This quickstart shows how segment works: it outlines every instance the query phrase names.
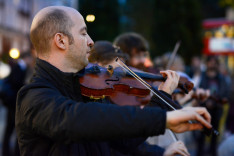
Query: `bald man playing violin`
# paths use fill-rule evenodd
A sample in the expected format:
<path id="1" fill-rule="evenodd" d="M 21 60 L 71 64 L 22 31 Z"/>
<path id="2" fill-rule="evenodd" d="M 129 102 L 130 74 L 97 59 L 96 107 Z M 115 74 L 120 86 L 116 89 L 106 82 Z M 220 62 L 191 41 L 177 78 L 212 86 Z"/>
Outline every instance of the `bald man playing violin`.
<path id="1" fill-rule="evenodd" d="M 147 107 L 142 108 L 129 106 L 119 106 L 108 104 L 93 102 L 84 102 L 80 89 L 79 77 L 84 74 L 84 69 L 88 62 L 89 49 L 93 46 L 93 42 L 87 33 L 87 28 L 81 14 L 76 10 L 68 7 L 56 6 L 52 6 L 43 9 L 37 13 L 33 20 L 31 27 L 30 37 L 37 53 L 37 58 L 34 75 L 31 80 L 31 83 L 23 87 L 18 93 L 16 111 L 16 129 L 21 155 L 96 155 L 111 155 L 111 149 L 119 150 L 122 153 L 127 153 L 139 144 L 133 144 L 115 144 L 114 142 L 119 140 L 128 138 L 145 137 L 163 134 L 166 128 L 170 129 L 175 132 L 183 132 L 191 130 L 198 130 L 204 127 L 211 128 L 209 113 L 203 108 L 187 108 L 175 111 L 167 112 L 159 108 Z M 177 85 L 179 77 L 174 71 L 164 71 L 168 78 L 159 88 L 170 95 Z M 188 120 L 194 120 L 198 121 L 197 123 L 189 124 Z M 150 101 L 154 103 L 156 96 Z"/>

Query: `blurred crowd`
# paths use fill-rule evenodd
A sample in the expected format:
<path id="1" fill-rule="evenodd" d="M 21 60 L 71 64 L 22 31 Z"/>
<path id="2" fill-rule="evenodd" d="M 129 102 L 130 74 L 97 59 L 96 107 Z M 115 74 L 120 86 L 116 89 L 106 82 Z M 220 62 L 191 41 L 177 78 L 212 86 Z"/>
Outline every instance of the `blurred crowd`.
<path id="1" fill-rule="evenodd" d="M 119 64 L 116 64 L 116 57 L 120 58 L 129 66 L 134 69 L 159 75 L 161 70 L 173 70 L 178 72 L 181 77 L 186 78 L 194 84 L 194 88 L 187 94 L 179 89 L 173 93 L 173 100 L 183 107 L 192 107 L 201 106 L 207 108 L 211 115 L 213 128 L 220 132 L 219 136 L 212 134 L 208 137 L 201 131 L 182 133 L 177 136 L 186 146 L 191 155 L 195 155 L 200 156 L 204 155 L 221 156 L 228 156 L 234 155 L 233 149 L 234 143 L 234 97 L 230 95 L 234 95 L 234 75 L 229 70 L 218 56 L 191 56 L 191 58 L 183 58 L 177 53 L 168 52 L 161 56 L 157 56 L 156 58 L 150 58 L 149 45 L 145 38 L 141 35 L 136 33 L 125 33 L 116 37 L 112 44 L 110 41 L 96 41 L 92 49 L 89 57 L 89 61 L 100 66 L 108 68 L 110 64 L 114 68 L 118 68 Z M 19 151 L 17 143 L 17 138 L 14 139 L 14 148 L 12 148 L 12 142 L 10 140 L 14 133 L 15 109 L 15 104 L 18 90 L 29 81 L 33 73 L 32 69 L 34 64 L 35 58 L 34 54 L 32 51 L 22 52 L 20 58 L 9 62 L 10 70 L 9 75 L 0 79 L 0 98 L 2 107 L 0 109 L 4 107 L 7 111 L 5 119 L 5 126 L 2 143 L 2 156 L 15 155 L 19 155 Z M 152 137 L 147 140 L 147 144 L 156 144 L 166 149 L 172 150 L 174 148 L 171 147 L 172 141 L 166 133 L 164 136 Z M 190 59 L 191 64 L 185 64 L 184 59 Z M 154 87 L 158 87 L 156 83 Z"/>

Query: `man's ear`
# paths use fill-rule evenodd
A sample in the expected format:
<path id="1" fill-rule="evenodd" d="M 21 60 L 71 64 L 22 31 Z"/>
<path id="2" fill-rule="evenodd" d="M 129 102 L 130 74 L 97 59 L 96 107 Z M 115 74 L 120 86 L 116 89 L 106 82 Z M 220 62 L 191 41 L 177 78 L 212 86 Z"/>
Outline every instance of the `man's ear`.
<path id="1" fill-rule="evenodd" d="M 66 50 L 67 42 L 68 44 L 67 40 L 68 38 L 64 35 L 61 33 L 56 33 L 54 36 L 54 42 L 57 47 L 62 50 Z"/>

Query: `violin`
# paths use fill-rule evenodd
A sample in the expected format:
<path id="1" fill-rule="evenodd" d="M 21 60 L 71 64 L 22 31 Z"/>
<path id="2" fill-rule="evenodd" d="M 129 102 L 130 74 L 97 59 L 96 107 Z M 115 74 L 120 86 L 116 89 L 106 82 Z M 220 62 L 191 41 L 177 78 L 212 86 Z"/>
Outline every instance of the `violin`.
<path id="1" fill-rule="evenodd" d="M 142 88 L 144 86 L 148 88 L 151 92 L 159 98 L 166 104 L 170 107 L 168 110 L 174 110 L 182 108 L 180 105 L 174 103 L 174 102 L 159 91 L 152 88 L 149 83 L 148 83 L 143 80 L 134 72 L 129 69 L 123 69 L 128 70 L 130 71 L 131 75 L 136 79 L 129 78 L 131 77 L 126 76 L 126 73 L 122 72 L 118 72 L 111 69 L 108 69 L 96 66 L 93 66 L 93 67 L 85 70 L 86 74 L 83 75 L 86 75 L 82 77 L 81 76 L 79 80 L 81 85 L 80 90 L 81 88 L 81 93 L 82 95 L 90 97 L 92 99 L 96 99 L 105 98 L 106 96 L 110 97 L 111 101 L 116 104 L 119 105 L 130 105 L 133 103 L 128 101 L 134 99 L 132 98 L 137 99 L 136 97 L 142 97 L 151 96 L 147 90 Z M 205 134 L 210 135 L 212 132 L 215 136 L 219 134 L 220 133 L 212 128 L 210 129 L 205 128 Z M 172 136 L 176 142 L 178 140 L 175 135 L 175 134 L 170 131 Z M 128 102 L 124 104 L 120 104 L 124 101 Z M 140 85 L 138 81 L 135 80 L 140 80 L 140 81 L 142 85 Z M 137 100 L 133 101 L 136 102 L 140 102 Z M 129 95 L 127 96 L 123 97 L 125 96 L 123 95 Z M 116 101 L 120 101 L 120 103 L 119 103 Z M 142 105 L 140 104 L 135 104 L 138 105 Z M 125 66 L 128 68 L 126 65 Z"/>
<path id="2" fill-rule="evenodd" d="M 128 105 L 139 106 L 148 104 L 151 98 L 150 91 L 127 72 L 124 72 L 120 67 L 115 69 L 109 66 L 108 69 L 95 65 L 91 64 L 85 69 L 85 75 L 82 77 L 80 77 L 81 91 L 82 95 L 88 97 L 92 99 L 103 99 L 107 96 L 110 100 L 110 101 L 118 105 Z M 160 82 L 166 80 L 166 78 L 160 75 L 153 74 L 139 71 L 135 71 L 136 74 L 145 80 L 150 84 L 152 84 L 156 81 Z M 185 78 L 181 76 L 178 86 L 184 93 L 188 93 L 193 87 L 193 83 L 189 81 Z"/>

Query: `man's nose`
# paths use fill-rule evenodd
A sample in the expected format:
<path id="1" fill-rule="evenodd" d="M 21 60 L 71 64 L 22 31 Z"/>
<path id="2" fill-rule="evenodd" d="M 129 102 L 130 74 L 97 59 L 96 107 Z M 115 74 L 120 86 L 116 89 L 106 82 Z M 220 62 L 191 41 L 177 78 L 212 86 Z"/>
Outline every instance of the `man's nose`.
<path id="1" fill-rule="evenodd" d="M 88 46 L 91 47 L 95 44 L 94 43 L 90 36 L 88 34 Z"/>

